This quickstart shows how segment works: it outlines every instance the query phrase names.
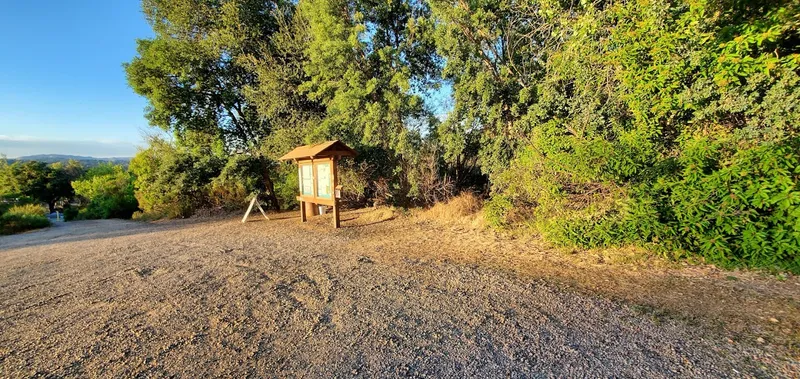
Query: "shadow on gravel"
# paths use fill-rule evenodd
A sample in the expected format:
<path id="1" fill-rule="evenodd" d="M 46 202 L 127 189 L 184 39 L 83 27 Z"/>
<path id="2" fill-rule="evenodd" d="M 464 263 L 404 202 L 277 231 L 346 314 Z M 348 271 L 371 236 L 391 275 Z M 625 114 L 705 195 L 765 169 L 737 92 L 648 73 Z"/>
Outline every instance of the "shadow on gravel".
<path id="1" fill-rule="evenodd" d="M 18 248 L 103 239 L 174 230 L 222 221 L 241 222 L 240 214 L 234 213 L 228 215 L 148 222 L 117 219 L 56 222 L 50 227 L 15 235 L 0 236 L 0 251 Z M 284 211 L 279 213 L 268 213 L 270 220 L 265 220 L 260 214 L 252 215 L 247 219 L 246 224 L 254 223 L 287 222 L 294 220 L 299 223 L 299 211 Z M 351 225 L 342 225 L 343 228 L 358 228 L 390 221 L 393 217 L 388 219 L 367 223 Z M 348 217 L 341 220 L 344 222 L 356 220 L 363 211 L 348 211 L 356 217 Z"/>
<path id="2" fill-rule="evenodd" d="M 345 225 L 341 225 L 341 228 L 346 229 L 359 228 L 366 227 L 391 221 L 395 219 L 395 217 L 391 217 L 389 218 L 377 221 L 361 224 Z M 342 222 L 356 220 L 359 218 L 357 217 L 353 218 L 345 219 L 342 220 Z"/>
<path id="3" fill-rule="evenodd" d="M 263 222 L 283 220 L 294 219 L 299 219 L 299 211 L 285 211 L 278 213 L 268 213 L 270 220 L 264 219 L 262 215 L 257 212 L 251 213 L 250 217 L 246 221 L 247 223 L 256 222 Z"/>
<path id="4" fill-rule="evenodd" d="M 191 226 L 221 221 L 217 218 L 198 218 L 196 219 L 174 220 L 169 223 L 132 221 L 118 219 L 75 221 L 54 223 L 51 227 L 15 235 L 0 236 L 0 251 L 33 246 L 43 246 L 55 244 L 104 239 L 180 229 Z"/>

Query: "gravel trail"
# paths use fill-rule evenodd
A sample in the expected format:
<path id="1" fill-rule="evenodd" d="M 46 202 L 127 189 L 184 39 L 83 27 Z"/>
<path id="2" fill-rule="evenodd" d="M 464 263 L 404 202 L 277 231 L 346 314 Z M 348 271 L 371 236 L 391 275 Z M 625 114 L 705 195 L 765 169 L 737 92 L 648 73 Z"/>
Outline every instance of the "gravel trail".
<path id="1" fill-rule="evenodd" d="M 425 261 L 403 251 L 409 247 L 392 243 L 401 234 L 407 241 L 425 233 L 425 226 L 394 220 L 333 230 L 325 223 L 300 225 L 297 219 L 287 215 L 284 219 L 241 223 L 236 219 L 195 219 L 151 224 L 117 220 L 70 222 L 46 230 L 0 238 L 0 377 L 56 376 L 145 377 L 176 376 L 343 377 L 695 377 L 740 377 L 776 375 L 760 363 L 764 353 L 756 347 L 731 343 L 709 331 L 674 320 L 658 320 L 604 298 L 582 294 L 541 280 L 527 279 L 493 269 L 447 261 Z M 431 252 L 452 247 L 421 236 L 415 248 Z"/>

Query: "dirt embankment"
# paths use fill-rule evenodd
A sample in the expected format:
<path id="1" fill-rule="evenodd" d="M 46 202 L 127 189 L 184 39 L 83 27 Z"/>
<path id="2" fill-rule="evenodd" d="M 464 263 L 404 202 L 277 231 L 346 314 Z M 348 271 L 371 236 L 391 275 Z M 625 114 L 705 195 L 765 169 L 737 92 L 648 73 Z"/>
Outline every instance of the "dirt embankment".
<path id="1" fill-rule="evenodd" d="M 791 342 L 798 330 L 798 283 L 794 277 L 782 282 L 750 273 L 726 273 L 703 267 L 677 269 L 651 263 L 609 264 L 602 255 L 566 256 L 531 241 L 511 240 L 487 233 L 401 218 L 377 217 L 370 211 L 345 212 L 342 230 L 332 230 L 324 219 L 301 225 L 293 213 L 242 224 L 236 219 L 198 219 L 149 224 L 119 221 L 93 221 L 62 224 L 48 230 L 0 238 L 0 376 L 62 375 L 71 376 L 249 375 L 266 376 L 550 376 L 703 377 L 796 374 L 797 362 L 791 358 Z"/>

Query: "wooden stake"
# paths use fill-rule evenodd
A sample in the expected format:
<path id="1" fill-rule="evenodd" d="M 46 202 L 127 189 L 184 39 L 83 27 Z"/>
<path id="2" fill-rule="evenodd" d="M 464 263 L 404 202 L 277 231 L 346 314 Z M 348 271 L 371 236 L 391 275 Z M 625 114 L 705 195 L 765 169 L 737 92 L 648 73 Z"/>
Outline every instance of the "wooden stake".
<path id="1" fill-rule="evenodd" d="M 252 210 L 254 205 L 256 202 L 256 197 L 254 196 L 250 203 L 248 208 L 242 220 L 242 223 L 245 223 L 248 217 Z"/>
<path id="2" fill-rule="evenodd" d="M 266 213 L 263 209 L 260 204 L 260 202 L 256 202 L 256 204 L 258 208 L 261 213 L 265 218 L 265 219 L 269 221 L 270 219 Z"/>
<path id="3" fill-rule="evenodd" d="M 254 206 L 255 205 L 259 210 L 266 220 L 270 220 L 266 213 L 263 209 L 258 201 L 258 195 L 254 196 L 250 203 L 246 212 L 242 220 L 242 224 L 246 222 Z"/>

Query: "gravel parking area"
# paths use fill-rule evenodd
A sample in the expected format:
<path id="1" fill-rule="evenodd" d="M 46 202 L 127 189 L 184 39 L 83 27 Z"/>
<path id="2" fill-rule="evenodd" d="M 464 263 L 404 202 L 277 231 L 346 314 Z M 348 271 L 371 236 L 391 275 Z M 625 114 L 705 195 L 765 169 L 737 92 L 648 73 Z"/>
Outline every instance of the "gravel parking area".
<path id="1" fill-rule="evenodd" d="M 558 283 L 485 265 L 449 259 L 425 259 L 456 254 L 475 246 L 448 231 L 402 219 L 359 223 L 360 212 L 345 212 L 343 229 L 334 230 L 323 221 L 301 225 L 293 213 L 241 224 L 237 218 L 196 219 L 151 223 L 114 220 L 61 223 L 50 229 L 0 238 L 0 377 L 56 376 L 145 377 L 157 376 L 377 377 L 736 377 L 788 375 L 771 365 L 775 358 L 767 349 L 753 343 L 733 343 L 716 331 L 680 319 L 653 317 L 615 299 L 572 289 Z"/>

